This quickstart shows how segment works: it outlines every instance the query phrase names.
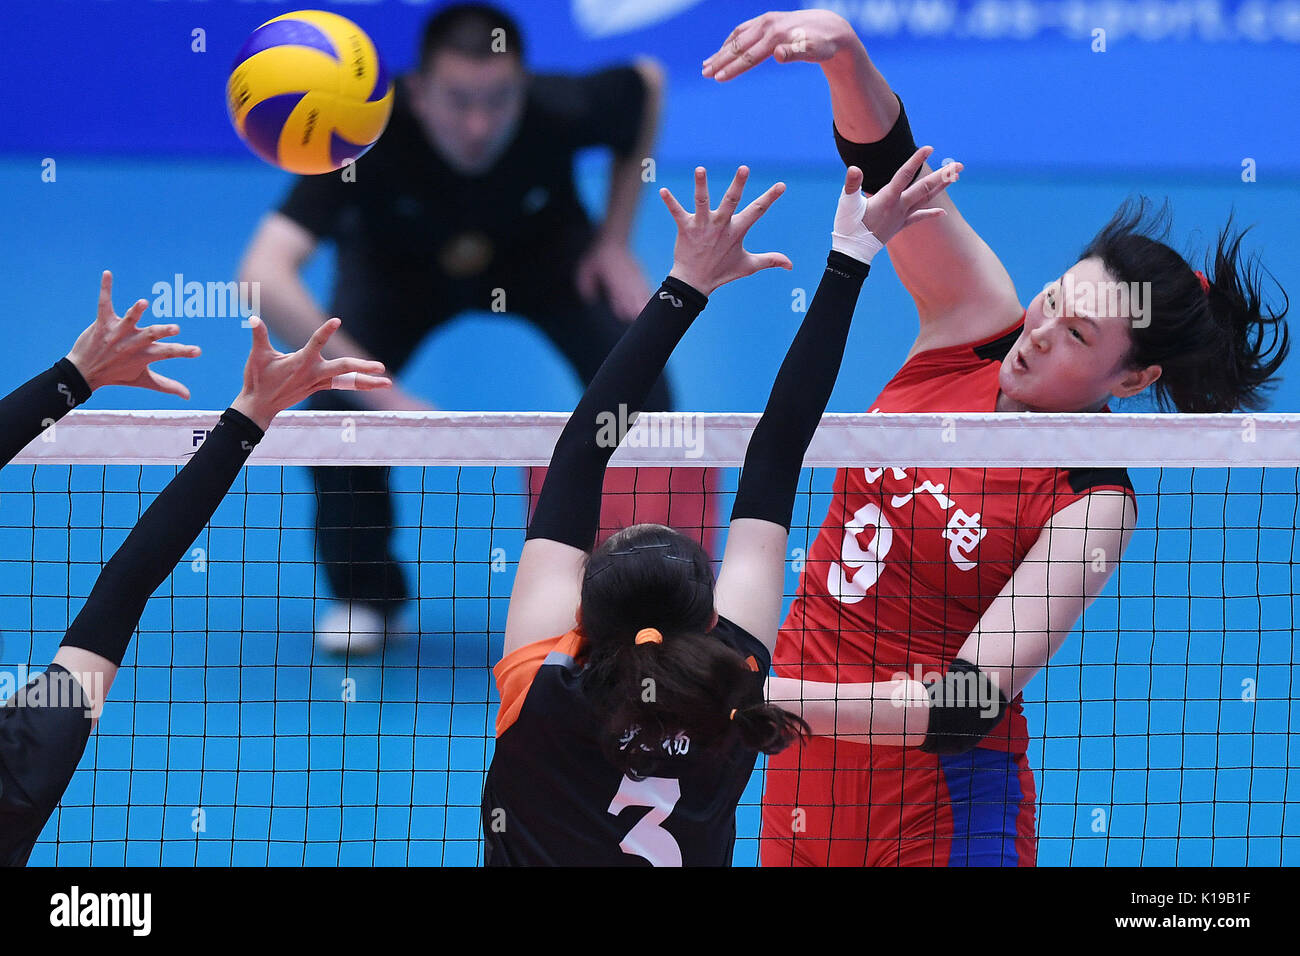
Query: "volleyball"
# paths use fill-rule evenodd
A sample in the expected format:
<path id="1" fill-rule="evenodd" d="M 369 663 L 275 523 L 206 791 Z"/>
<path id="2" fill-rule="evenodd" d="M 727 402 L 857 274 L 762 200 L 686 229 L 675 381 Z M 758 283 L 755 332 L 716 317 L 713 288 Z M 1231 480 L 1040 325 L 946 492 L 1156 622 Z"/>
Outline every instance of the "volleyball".
<path id="1" fill-rule="evenodd" d="M 353 22 L 336 14 L 315 9 L 284 14 L 264 23 L 249 36 L 235 58 L 227 87 L 227 104 L 233 127 L 248 147 L 265 161 L 292 173 L 308 175 L 334 171 L 364 154 L 378 139 L 387 125 L 392 109 L 393 85 L 370 37 Z"/>

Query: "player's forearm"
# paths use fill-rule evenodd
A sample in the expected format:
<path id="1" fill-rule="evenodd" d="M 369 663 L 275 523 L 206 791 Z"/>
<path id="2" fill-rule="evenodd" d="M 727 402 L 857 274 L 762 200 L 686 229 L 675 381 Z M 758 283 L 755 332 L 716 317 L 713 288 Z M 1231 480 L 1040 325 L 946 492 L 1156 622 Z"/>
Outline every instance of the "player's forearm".
<path id="1" fill-rule="evenodd" d="M 168 576 L 214 513 L 262 435 L 262 430 L 233 408 L 225 413 L 195 454 L 145 511 L 130 534 L 103 569 L 85 605 L 64 636 L 63 645 L 88 649 L 119 666 L 149 598 Z"/>
<path id="2" fill-rule="evenodd" d="M 118 665 L 99 654 L 80 647 L 61 645 L 51 663 L 65 669 L 79 685 L 86 711 L 90 714 L 92 731 L 102 712 L 104 702 L 119 670 Z"/>
<path id="3" fill-rule="evenodd" d="M 919 746 L 924 742 L 928 728 L 929 696 L 924 685 L 914 680 L 900 680 L 870 683 L 830 683 L 772 676 L 767 681 L 768 701 L 802 717 L 816 736 L 834 737 L 856 743 L 896 746 Z"/>
<path id="4" fill-rule="evenodd" d="M 652 61 L 638 61 L 636 67 L 646 87 L 646 97 L 637 141 L 630 154 L 615 158 L 611 166 L 609 190 L 605 215 L 600 231 L 600 239 L 628 244 L 642 189 L 643 162 L 651 153 L 657 136 L 662 104 L 662 70 Z"/>
<path id="5" fill-rule="evenodd" d="M 757 518 L 790 527 L 793 504 L 803 459 L 828 402 L 840 369 L 856 304 L 869 265 L 832 250 L 818 289 L 774 382 L 766 407 L 750 439 L 731 518 Z"/>
<path id="6" fill-rule="evenodd" d="M 663 373 L 670 355 L 707 302 L 707 296 L 683 282 L 669 275 L 652 296 L 632 326 L 622 336 L 591 381 L 557 441 L 526 538 L 551 539 L 586 551 L 592 547 L 597 533 L 604 475 L 607 464 L 623 437 L 620 428 L 638 414 L 655 383 Z"/>
<path id="7" fill-rule="evenodd" d="M 598 232 L 597 241 L 611 242 L 623 245 L 628 244 L 639 198 L 641 182 L 641 163 L 637 156 L 644 155 L 638 151 L 636 155 L 615 159 L 611 168 L 610 184 L 605 215 Z"/>
<path id="8" fill-rule="evenodd" d="M 7 464 L 45 429 L 90 397 L 91 389 L 74 364 L 65 357 L 53 366 L 22 385 L 0 400 L 0 467 Z"/>
<path id="9" fill-rule="evenodd" d="M 836 55 L 822 65 L 829 87 L 835 125 L 843 137 L 857 143 L 872 143 L 883 139 L 898 119 L 900 109 L 898 100 L 888 83 L 872 62 L 859 38 L 848 27 L 851 37 Z"/>

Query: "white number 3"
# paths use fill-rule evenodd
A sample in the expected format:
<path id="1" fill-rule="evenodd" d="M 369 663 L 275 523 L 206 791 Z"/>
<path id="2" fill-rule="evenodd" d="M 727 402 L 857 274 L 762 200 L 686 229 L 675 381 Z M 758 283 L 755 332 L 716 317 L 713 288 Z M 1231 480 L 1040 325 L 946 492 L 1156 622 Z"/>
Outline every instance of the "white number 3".
<path id="1" fill-rule="evenodd" d="M 639 856 L 647 860 L 654 866 L 683 866 L 680 848 L 671 833 L 660 826 L 669 816 L 681 796 L 679 780 L 670 778 L 648 777 L 637 782 L 624 775 L 617 793 L 607 811 L 616 816 L 629 807 L 650 807 L 649 811 L 630 830 L 619 845 L 623 853 Z"/>

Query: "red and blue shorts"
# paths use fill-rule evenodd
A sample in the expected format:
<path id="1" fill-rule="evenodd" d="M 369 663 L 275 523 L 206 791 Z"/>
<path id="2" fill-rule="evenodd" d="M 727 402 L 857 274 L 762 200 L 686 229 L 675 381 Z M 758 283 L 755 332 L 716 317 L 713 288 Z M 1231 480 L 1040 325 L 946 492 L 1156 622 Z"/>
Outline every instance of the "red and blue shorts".
<path id="1" fill-rule="evenodd" d="M 1036 861 L 1034 778 L 1025 755 L 981 748 L 960 755 L 936 756 L 913 748 L 868 746 L 812 736 L 769 758 L 763 802 L 760 860 L 762 866 L 1034 866 Z"/>

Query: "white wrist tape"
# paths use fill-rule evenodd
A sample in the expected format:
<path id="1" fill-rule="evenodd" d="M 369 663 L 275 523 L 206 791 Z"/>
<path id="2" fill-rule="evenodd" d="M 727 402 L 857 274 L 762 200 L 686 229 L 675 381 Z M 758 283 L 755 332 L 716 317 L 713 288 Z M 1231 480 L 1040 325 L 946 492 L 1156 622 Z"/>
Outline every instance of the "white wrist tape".
<path id="1" fill-rule="evenodd" d="M 872 259 L 884 246 L 867 228 L 863 222 L 868 201 L 866 196 L 860 191 L 847 195 L 842 192 L 837 207 L 832 234 L 832 249 L 869 265 Z"/>

